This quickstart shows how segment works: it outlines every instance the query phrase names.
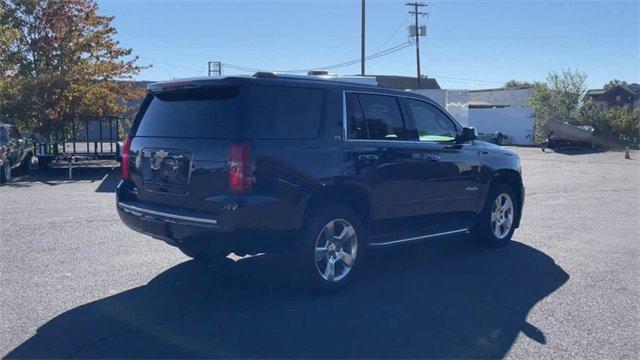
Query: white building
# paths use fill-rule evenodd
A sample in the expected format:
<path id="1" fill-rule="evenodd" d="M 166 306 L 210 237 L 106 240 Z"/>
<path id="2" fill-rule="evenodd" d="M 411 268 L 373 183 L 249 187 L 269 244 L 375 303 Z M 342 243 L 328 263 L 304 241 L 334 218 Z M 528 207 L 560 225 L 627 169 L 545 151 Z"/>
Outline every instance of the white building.
<path id="1" fill-rule="evenodd" d="M 424 89 L 420 90 L 410 90 L 414 92 L 430 98 L 444 108 L 463 126 L 469 126 L 469 90 L 455 90 L 433 89 Z"/>
<path id="2" fill-rule="evenodd" d="M 475 127 L 480 134 L 490 134 L 501 133 L 505 137 L 502 143 L 517 145 L 534 145 L 534 110 L 527 105 L 533 91 L 530 87 L 523 89 L 499 89 L 473 90 L 469 91 L 469 125 Z"/>
<path id="3" fill-rule="evenodd" d="M 481 134 L 495 134 L 500 133 L 504 136 L 503 144 L 524 145 L 532 145 L 534 138 L 534 126 L 533 109 L 528 104 L 532 92 L 532 88 L 521 89 L 454 90 L 434 89 L 410 90 L 432 99 L 446 109 L 461 125 L 474 127 Z"/>

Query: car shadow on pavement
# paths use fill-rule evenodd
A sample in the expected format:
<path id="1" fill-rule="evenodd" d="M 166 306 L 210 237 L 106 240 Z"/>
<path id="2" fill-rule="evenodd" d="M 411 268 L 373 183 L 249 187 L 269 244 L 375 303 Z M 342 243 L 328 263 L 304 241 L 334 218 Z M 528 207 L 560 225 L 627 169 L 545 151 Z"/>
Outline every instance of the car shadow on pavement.
<path id="1" fill-rule="evenodd" d="M 2 185 L 8 187 L 28 187 L 35 183 L 39 183 L 51 186 L 56 186 L 64 184 L 85 181 L 94 182 L 99 184 L 95 191 L 98 192 L 115 192 L 116 185 L 120 179 L 120 167 L 79 167 L 73 169 L 72 179 L 69 179 L 69 173 L 67 168 L 56 167 L 45 171 L 26 171 L 22 169 L 16 169 L 15 178 L 10 182 Z"/>
<path id="2" fill-rule="evenodd" d="M 342 292 L 318 296 L 302 296 L 290 283 L 292 268 L 288 258 L 276 256 L 257 256 L 238 261 L 224 270 L 189 260 L 165 271 L 145 285 L 67 311 L 40 327 L 35 335 L 11 351 L 7 358 L 52 358 L 69 357 L 92 358 L 181 358 L 186 357 L 257 358 L 501 358 L 506 354 L 520 332 L 539 343 L 546 343 L 544 332 L 526 321 L 527 314 L 536 303 L 562 286 L 570 277 L 548 255 L 516 241 L 503 248 L 488 250 L 475 247 L 465 238 L 454 238 L 399 248 L 371 251 L 353 284 Z"/>

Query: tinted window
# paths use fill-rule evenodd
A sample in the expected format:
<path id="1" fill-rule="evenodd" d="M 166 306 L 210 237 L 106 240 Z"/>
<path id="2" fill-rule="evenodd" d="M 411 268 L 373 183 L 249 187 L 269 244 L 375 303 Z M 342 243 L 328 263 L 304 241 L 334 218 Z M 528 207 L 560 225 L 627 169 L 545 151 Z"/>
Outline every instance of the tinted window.
<path id="1" fill-rule="evenodd" d="M 252 86 L 236 87 L 224 87 L 170 91 L 151 95 L 146 101 L 148 105 L 136 131 L 136 136 L 204 138 L 231 139 L 235 133 L 239 138 L 267 139 L 307 139 L 317 137 L 322 116 L 323 100 L 323 90 L 314 89 L 282 87 Z"/>
<path id="2" fill-rule="evenodd" d="M 248 86 L 246 89 L 242 136 L 257 139 L 309 139 L 317 137 L 319 129 L 323 106 L 323 91 L 319 89 L 284 87 Z"/>
<path id="3" fill-rule="evenodd" d="M 450 141 L 455 139 L 457 133 L 457 129 L 453 122 L 440 110 L 428 103 L 417 100 L 407 99 L 407 103 L 416 125 L 420 140 L 427 141 Z"/>
<path id="4" fill-rule="evenodd" d="M 359 103 L 358 96 L 349 92 L 346 96 L 347 116 L 348 116 L 347 123 L 347 139 L 369 139 L 368 131 L 362 110 L 362 109 Z"/>
<path id="5" fill-rule="evenodd" d="M 4 142 L 8 141 L 8 137 L 7 133 L 6 128 L 2 127 L 0 127 L 0 142 Z"/>
<path id="6" fill-rule="evenodd" d="M 380 95 L 358 94 L 357 97 L 359 101 L 365 121 L 365 125 L 369 139 L 384 140 L 398 140 L 410 138 L 406 130 L 401 112 L 396 97 Z"/>
<path id="7" fill-rule="evenodd" d="M 238 103 L 239 87 L 226 87 L 225 88 L 191 89 L 167 92 L 149 95 L 152 99 L 147 99 L 148 105 L 136 131 L 136 136 L 179 137 L 231 138 L 232 132 L 232 127 L 238 116 Z"/>

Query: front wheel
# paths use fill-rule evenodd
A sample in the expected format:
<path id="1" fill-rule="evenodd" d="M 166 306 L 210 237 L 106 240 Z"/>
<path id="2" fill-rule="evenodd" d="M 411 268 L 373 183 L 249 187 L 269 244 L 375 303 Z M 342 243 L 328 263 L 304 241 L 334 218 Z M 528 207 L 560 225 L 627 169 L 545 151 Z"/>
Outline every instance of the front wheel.
<path id="1" fill-rule="evenodd" d="M 472 233 L 483 245 L 490 247 L 505 246 L 511 239 L 515 229 L 515 224 L 518 209 L 515 194 L 512 188 L 506 184 L 502 183 L 495 183 L 491 187 L 487 196 L 485 206 L 477 221 Z"/>
<path id="2" fill-rule="evenodd" d="M 302 230 L 302 236 L 297 257 L 299 263 L 302 285 L 305 289 L 322 292 L 336 290 L 342 288 L 352 279 L 354 271 L 362 260 L 365 241 L 364 229 L 357 215 L 346 207 L 331 204 L 317 208 L 308 216 Z"/>

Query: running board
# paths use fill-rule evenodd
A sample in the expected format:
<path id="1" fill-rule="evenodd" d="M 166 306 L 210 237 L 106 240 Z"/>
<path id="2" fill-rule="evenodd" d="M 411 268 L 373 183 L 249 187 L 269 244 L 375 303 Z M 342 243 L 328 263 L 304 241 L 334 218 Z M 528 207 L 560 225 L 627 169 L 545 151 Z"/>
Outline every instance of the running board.
<path id="1" fill-rule="evenodd" d="M 387 236 L 388 241 L 376 242 L 374 237 L 373 242 L 370 242 L 369 246 L 375 247 L 382 246 L 386 246 L 399 244 L 412 242 L 426 239 L 440 237 L 444 236 L 464 234 L 469 233 L 468 227 L 459 229 L 447 231 L 428 234 L 397 239 L 390 240 Z"/>

